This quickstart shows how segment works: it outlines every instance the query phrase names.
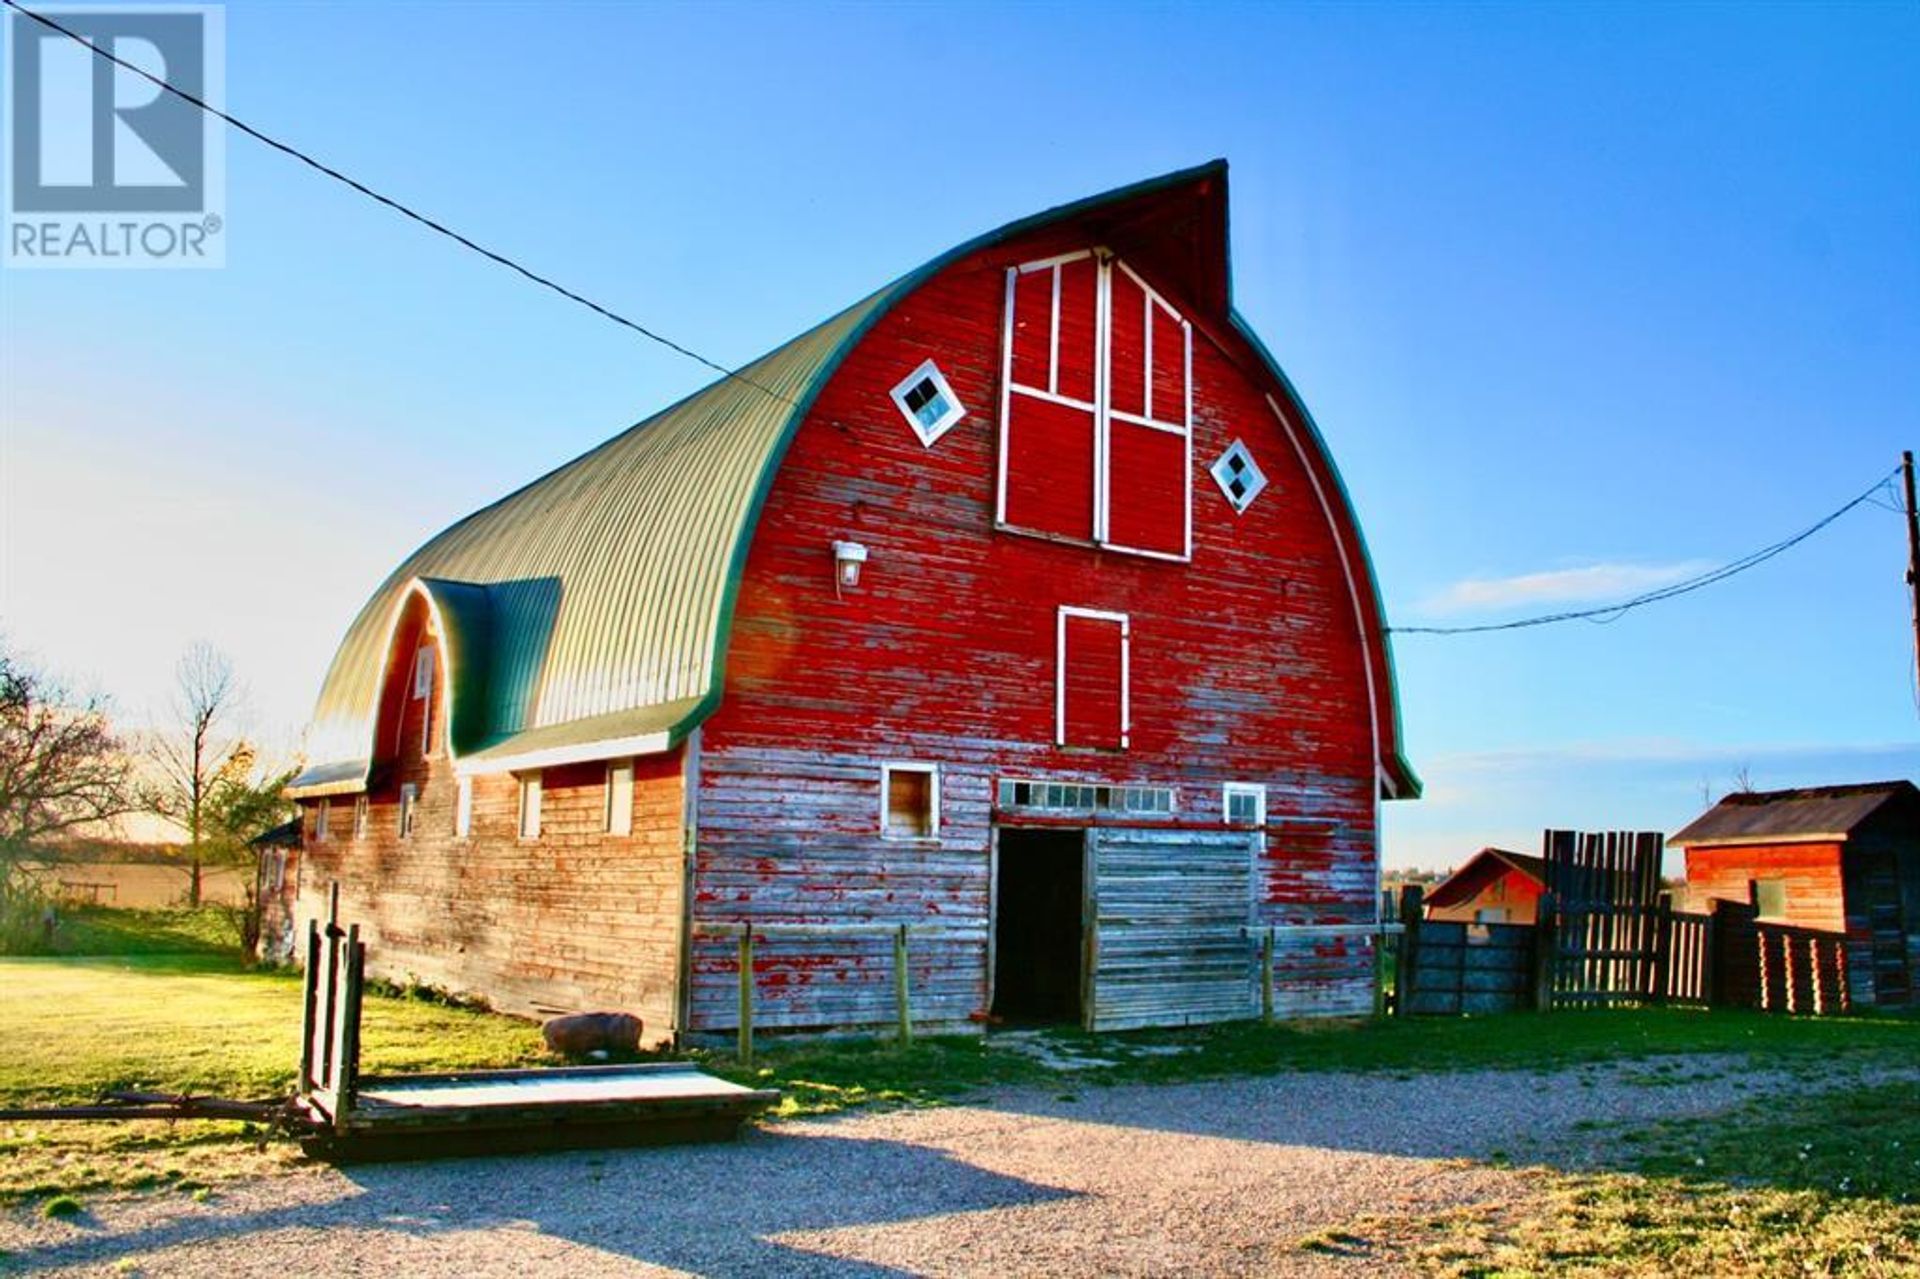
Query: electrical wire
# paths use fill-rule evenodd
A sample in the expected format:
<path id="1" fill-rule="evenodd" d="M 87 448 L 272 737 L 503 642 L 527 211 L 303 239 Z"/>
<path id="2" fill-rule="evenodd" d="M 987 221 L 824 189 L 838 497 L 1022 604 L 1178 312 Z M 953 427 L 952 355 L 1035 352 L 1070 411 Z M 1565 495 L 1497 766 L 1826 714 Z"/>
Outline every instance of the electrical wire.
<path id="1" fill-rule="evenodd" d="M 784 403 L 798 408 L 793 399 L 656 331 L 574 291 L 500 253 L 486 247 L 430 217 L 374 189 L 289 144 L 276 139 L 219 108 L 105 49 L 48 17 L 23 6 L 15 0 L 0 0 L 5 6 L 92 51 L 97 56 L 140 77 L 263 144 L 282 153 L 465 248 L 676 353 Z"/>
<path id="2" fill-rule="evenodd" d="M 1581 619 L 1608 625 L 1635 609 L 1700 590 L 1752 569 L 1814 536 L 1852 510 L 1868 502 L 1900 471 L 1897 467 L 1887 475 L 1876 479 L 1872 486 L 1814 524 L 1792 536 L 1702 574 L 1613 604 L 1587 609 L 1565 611 L 1503 622 L 1461 626 L 1393 626 L 1386 629 L 1395 634 L 1460 635 L 1523 629 Z"/>

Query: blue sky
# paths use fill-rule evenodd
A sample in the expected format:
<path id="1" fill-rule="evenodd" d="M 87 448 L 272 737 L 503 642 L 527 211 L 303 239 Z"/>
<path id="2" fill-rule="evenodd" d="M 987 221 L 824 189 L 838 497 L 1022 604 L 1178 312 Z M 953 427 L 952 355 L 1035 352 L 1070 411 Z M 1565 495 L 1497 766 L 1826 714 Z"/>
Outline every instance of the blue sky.
<path id="1" fill-rule="evenodd" d="M 227 6 L 227 102 L 237 114 L 721 361 L 741 362 L 952 244 L 1038 208 L 1219 155 L 1231 160 L 1237 302 L 1291 373 L 1325 431 L 1361 513 L 1395 621 L 1480 622 L 1636 590 L 1776 541 L 1863 490 L 1920 436 L 1920 9 L 1912 6 L 876 6 L 242 5 Z M 131 718 L 159 704 L 179 650 L 202 635 L 234 654 L 269 739 L 292 734 L 349 617 L 396 559 L 446 523 L 701 384 L 704 371 L 445 243 L 241 137 L 228 136 L 228 265 L 217 272 L 4 272 L 0 290 L 0 629 L 46 664 L 111 691 Z M 1389 862 L 1441 865 L 1489 841 L 1532 848 L 1543 824 L 1675 828 L 1744 767 L 1762 787 L 1920 773 L 1899 519 L 1869 505 L 1779 560 L 1727 584 L 1614 622 L 1397 643 L 1407 741 L 1430 798 L 1387 810 Z"/>

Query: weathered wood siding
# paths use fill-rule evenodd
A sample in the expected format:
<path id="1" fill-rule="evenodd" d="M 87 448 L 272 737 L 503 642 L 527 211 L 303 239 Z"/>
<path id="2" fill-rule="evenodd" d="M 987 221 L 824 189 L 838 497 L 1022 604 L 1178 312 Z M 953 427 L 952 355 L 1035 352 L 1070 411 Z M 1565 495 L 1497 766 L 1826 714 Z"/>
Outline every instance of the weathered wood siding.
<path id="1" fill-rule="evenodd" d="M 684 874 L 682 753 L 636 759 L 632 834 L 607 835 L 604 764 L 548 770 L 544 776 L 540 837 L 518 839 L 518 781 L 510 774 L 474 778 L 470 836 L 455 836 L 456 781 L 444 750 L 444 680 L 436 678 L 431 707 L 436 737 L 431 756 L 421 751 L 422 703 L 404 695 L 426 618 L 417 600 L 401 621 L 391 660 L 365 839 L 355 839 L 352 796 L 331 800 L 328 840 L 315 839 L 318 802 L 303 802 L 304 852 L 299 896 L 301 917 L 323 917 L 328 883 L 341 882 L 343 916 L 364 927 L 372 975 L 483 997 L 503 1011 L 532 1015 L 598 1009 L 630 1011 L 642 1018 L 649 1043 L 670 1035 L 674 1019 Z M 400 786 L 420 787 L 413 835 L 401 839 L 398 824 Z"/>
<path id="2" fill-rule="evenodd" d="M 1788 913 L 1783 922 L 1800 926 L 1837 931 L 1847 927 L 1841 870 L 1841 845 L 1834 842 L 1727 847 L 1691 848 L 1686 850 L 1688 908 L 1704 913 L 1712 899 L 1748 902 L 1750 881 L 1779 879 L 1784 883 Z"/>
<path id="3" fill-rule="evenodd" d="M 1091 982 L 1088 1027 L 1099 1031 L 1232 1020 L 1252 1016 L 1259 1008 L 1248 930 L 1252 914 L 1253 836 L 1241 831 L 1116 829 L 1093 830 L 1089 841 L 1092 888 Z"/>
<path id="4" fill-rule="evenodd" d="M 1255 877 L 1253 915 L 1259 924 L 1371 920 L 1376 889 L 1375 750 L 1366 647 L 1335 537 L 1308 465 L 1265 398 L 1274 391 L 1244 342 L 1164 279 L 1149 280 L 1194 319 L 1193 562 L 1176 564 L 994 529 L 1005 267 L 1094 243 L 1096 231 L 1066 226 L 955 262 L 887 314 L 842 363 L 800 427 L 767 499 L 739 589 L 722 706 L 701 732 L 695 924 L 746 920 L 940 922 L 975 934 L 915 953 L 916 1016 L 955 1023 L 985 1011 L 994 781 L 1001 776 L 1175 786 L 1179 822 L 1220 824 L 1223 781 L 1264 782 L 1271 828 Z M 1062 604 L 1129 615 L 1131 739 L 1124 752 L 1055 748 L 1055 619 Z M 889 1019 L 888 958 L 880 946 L 779 940 L 762 949 L 760 1025 L 813 1026 Z M 1371 1006 L 1370 944 L 1322 937 L 1290 943 L 1277 962 L 1281 1012 L 1364 1012 Z M 941 827 L 935 840 L 898 842 L 880 838 L 880 764 L 891 759 L 939 763 Z M 907 372 L 933 357 L 969 413 L 932 448 L 923 448 L 887 394 Z M 690 974 L 694 1030 L 732 1026 L 737 972 L 730 941 L 698 941 Z M 1206 470 L 1236 437 L 1247 443 L 1271 484 L 1244 515 L 1235 515 Z M 835 597 L 831 541 L 855 538 L 871 551 L 859 585 Z"/>

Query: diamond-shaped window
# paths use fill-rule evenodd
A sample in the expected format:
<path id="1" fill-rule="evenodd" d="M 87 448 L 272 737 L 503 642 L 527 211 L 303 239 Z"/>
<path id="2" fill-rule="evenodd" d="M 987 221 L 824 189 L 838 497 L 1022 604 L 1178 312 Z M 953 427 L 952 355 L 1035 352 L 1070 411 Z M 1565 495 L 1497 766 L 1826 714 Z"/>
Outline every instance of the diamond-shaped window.
<path id="1" fill-rule="evenodd" d="M 1236 439 L 1212 466 L 1210 472 L 1236 513 L 1243 513 L 1269 483 L 1242 440 Z"/>
<path id="2" fill-rule="evenodd" d="M 930 447 L 947 431 L 965 417 L 965 410 L 933 360 L 927 360 L 893 388 L 891 395 L 897 406 L 924 446 Z"/>

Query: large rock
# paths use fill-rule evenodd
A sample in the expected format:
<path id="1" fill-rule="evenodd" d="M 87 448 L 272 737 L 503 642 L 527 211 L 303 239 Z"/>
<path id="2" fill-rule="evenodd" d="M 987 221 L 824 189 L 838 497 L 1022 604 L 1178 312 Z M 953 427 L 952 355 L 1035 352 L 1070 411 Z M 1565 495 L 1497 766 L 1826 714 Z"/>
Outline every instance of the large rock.
<path id="1" fill-rule="evenodd" d="M 638 1050 L 642 1026 L 640 1018 L 627 1013 L 597 1012 L 556 1017 L 543 1024 L 543 1036 L 550 1051 L 569 1057 L 584 1057 L 594 1053 L 632 1053 Z"/>

